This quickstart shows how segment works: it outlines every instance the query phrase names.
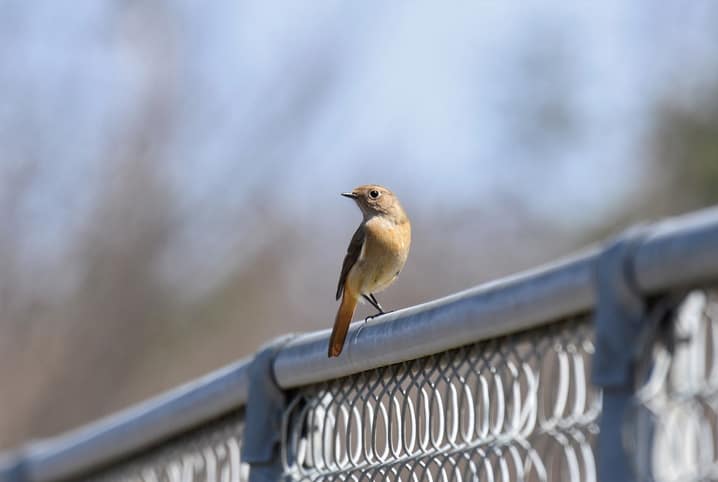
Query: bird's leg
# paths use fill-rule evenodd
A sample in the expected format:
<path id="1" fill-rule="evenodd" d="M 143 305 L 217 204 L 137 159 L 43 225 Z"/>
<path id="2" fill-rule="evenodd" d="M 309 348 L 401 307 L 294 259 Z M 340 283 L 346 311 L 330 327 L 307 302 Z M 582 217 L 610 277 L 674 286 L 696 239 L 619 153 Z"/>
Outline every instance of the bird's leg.
<path id="1" fill-rule="evenodd" d="M 381 305 L 373 293 L 370 293 L 369 296 L 373 302 L 373 305 L 377 308 L 379 312 L 378 314 L 383 314 L 385 313 Z"/>
<path id="2" fill-rule="evenodd" d="M 374 308 L 378 310 L 377 314 L 371 315 L 366 317 L 364 321 L 366 322 L 369 320 L 381 315 L 386 314 L 382 307 L 372 292 L 367 295 L 362 295 Z"/>
<path id="3" fill-rule="evenodd" d="M 362 294 L 363 298 L 368 302 L 376 309 L 378 310 L 377 316 L 378 315 L 385 313 L 384 312 L 381 306 L 376 300 L 373 296 L 373 294 L 368 294 L 370 295 Z"/>

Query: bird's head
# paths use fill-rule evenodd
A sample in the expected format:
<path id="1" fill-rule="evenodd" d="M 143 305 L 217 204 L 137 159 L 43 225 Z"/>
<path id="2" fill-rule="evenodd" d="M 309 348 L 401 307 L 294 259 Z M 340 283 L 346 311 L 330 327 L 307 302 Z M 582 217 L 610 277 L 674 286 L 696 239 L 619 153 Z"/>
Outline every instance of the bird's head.
<path id="1" fill-rule="evenodd" d="M 392 191 L 380 185 L 369 184 L 357 187 L 350 192 L 345 192 L 340 195 L 353 199 L 357 204 L 366 219 L 376 215 L 385 215 L 394 216 L 397 218 L 404 218 L 405 214 L 397 198 Z"/>

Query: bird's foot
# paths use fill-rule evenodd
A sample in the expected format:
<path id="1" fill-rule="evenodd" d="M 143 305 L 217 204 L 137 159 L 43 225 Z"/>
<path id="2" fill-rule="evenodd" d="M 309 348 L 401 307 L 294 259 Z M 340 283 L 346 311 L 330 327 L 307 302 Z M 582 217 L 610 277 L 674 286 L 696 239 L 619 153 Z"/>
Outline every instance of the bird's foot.
<path id="1" fill-rule="evenodd" d="M 365 323 L 372 319 L 373 319 L 380 316 L 394 312 L 396 310 L 392 310 L 388 311 L 384 311 L 365 317 L 364 321 Z"/>

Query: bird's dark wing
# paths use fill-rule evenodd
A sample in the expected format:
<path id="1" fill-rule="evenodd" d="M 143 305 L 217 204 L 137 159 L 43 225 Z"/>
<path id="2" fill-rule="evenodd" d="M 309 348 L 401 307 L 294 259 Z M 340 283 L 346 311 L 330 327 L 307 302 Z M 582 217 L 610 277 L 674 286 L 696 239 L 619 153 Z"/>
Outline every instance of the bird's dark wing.
<path id="1" fill-rule="evenodd" d="M 355 232 L 348 247 L 346 255 L 344 259 L 336 293 L 336 297 L 337 301 L 341 297 L 347 275 L 352 267 L 356 262 L 360 255 L 364 241 L 365 235 L 363 222 Z"/>

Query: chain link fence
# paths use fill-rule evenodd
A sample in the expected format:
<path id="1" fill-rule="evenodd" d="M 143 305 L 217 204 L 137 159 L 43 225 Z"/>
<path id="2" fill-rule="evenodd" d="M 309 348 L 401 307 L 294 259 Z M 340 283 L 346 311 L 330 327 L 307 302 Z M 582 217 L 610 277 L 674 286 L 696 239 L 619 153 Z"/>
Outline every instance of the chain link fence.
<path id="1" fill-rule="evenodd" d="M 595 481 L 599 480 L 682 481 L 718 480 L 718 290 L 718 217 L 717 212 L 640 239 L 640 250 L 629 252 L 641 303 L 632 305 L 629 298 L 612 300 L 610 322 L 620 329 L 624 311 L 641 323 L 637 338 L 616 337 L 619 355 L 630 361 L 631 386 L 601 382 L 604 390 L 594 385 L 599 352 L 606 340 L 600 336 L 602 301 L 593 294 L 593 265 L 606 261 L 596 251 L 543 270 L 464 293 L 352 328 L 342 358 L 326 360 L 327 332 L 301 336 L 259 352 L 254 361 L 235 364 L 165 398 L 68 435 L 29 446 L 18 454 L 0 457 L 0 482 L 79 480 L 151 482 L 284 480 L 289 481 Z M 654 308 L 675 299 L 681 301 L 656 318 Z M 598 447 L 616 448 L 620 458 L 609 460 Z M 615 400 L 628 400 L 624 408 L 616 409 Z M 624 458 L 631 471 L 620 470 Z"/>
<path id="2" fill-rule="evenodd" d="M 293 396 L 285 414 L 285 428 L 282 441 L 284 473 L 288 480 L 310 481 L 327 480 L 374 481 L 387 480 L 592 480 L 595 469 L 592 441 L 598 429 L 596 423 L 600 410 L 600 396 L 588 383 L 590 356 L 593 350 L 590 318 L 583 316 L 545 327 L 466 346 L 424 358 L 413 360 L 302 388 Z"/>
<path id="3" fill-rule="evenodd" d="M 672 353 L 660 343 L 654 347 L 645 384 L 636 393 L 637 406 L 635 412 L 626 417 L 625 444 L 632 454 L 634 468 L 640 479 L 669 482 L 718 480 L 718 351 L 718 291 L 694 291 L 685 300 L 680 309 L 675 326 L 678 341 Z"/>

